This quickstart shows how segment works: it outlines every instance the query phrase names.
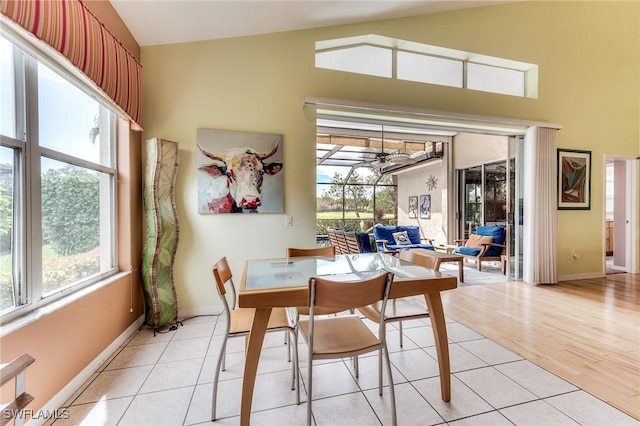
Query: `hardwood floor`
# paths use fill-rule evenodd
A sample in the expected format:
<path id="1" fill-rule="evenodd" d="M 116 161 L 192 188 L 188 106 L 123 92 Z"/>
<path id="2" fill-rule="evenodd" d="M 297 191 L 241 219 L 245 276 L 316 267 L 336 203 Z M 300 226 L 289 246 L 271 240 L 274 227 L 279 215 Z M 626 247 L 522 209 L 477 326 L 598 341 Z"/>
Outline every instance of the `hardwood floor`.
<path id="1" fill-rule="evenodd" d="M 640 421 L 640 275 L 617 274 L 596 279 L 565 281 L 555 285 L 536 286 L 519 282 L 466 286 L 442 293 L 445 315 L 466 326 L 634 417 Z"/>

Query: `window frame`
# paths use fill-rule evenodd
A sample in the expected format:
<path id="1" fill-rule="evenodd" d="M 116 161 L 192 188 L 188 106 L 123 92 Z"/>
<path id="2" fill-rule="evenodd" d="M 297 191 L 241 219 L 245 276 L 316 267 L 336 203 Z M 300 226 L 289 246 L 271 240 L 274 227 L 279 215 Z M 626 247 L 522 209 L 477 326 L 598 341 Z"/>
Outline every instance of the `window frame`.
<path id="1" fill-rule="evenodd" d="M 117 246 L 117 193 L 118 179 L 117 160 L 119 109 L 104 100 L 104 95 L 94 89 L 82 78 L 77 77 L 78 71 L 51 52 L 45 52 L 42 47 L 31 42 L 6 28 L 2 28 L 0 35 L 13 45 L 14 65 L 14 122 L 15 134 L 11 136 L 0 134 L 0 144 L 15 150 L 14 178 L 13 199 L 13 223 L 14 241 L 11 250 L 16 253 L 12 261 L 14 286 L 19 288 L 18 305 L 0 311 L 0 321 L 5 324 L 55 302 L 61 301 L 82 290 L 95 286 L 119 272 Z M 41 162 L 44 157 L 108 177 L 106 192 L 100 191 L 99 205 L 108 208 L 106 222 L 100 226 L 109 227 L 105 235 L 101 229 L 99 244 L 101 261 L 105 252 L 109 260 L 97 273 L 63 286 L 45 295 L 43 291 L 43 276 L 42 207 Z M 47 67 L 97 103 L 101 114 L 109 114 L 104 117 L 108 127 L 109 156 L 107 165 L 77 157 L 67 153 L 39 145 L 38 100 L 38 62 Z"/>

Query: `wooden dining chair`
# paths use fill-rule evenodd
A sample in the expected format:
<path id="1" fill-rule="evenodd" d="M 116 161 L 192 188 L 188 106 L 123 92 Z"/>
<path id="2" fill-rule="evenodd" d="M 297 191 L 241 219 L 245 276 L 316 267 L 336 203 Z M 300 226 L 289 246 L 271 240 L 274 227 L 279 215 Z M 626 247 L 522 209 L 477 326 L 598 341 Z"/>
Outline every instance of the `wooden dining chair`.
<path id="1" fill-rule="evenodd" d="M 402 321 L 426 318 L 430 317 L 427 309 L 422 307 L 406 298 L 393 298 L 387 305 L 384 317 L 384 323 L 397 322 L 399 329 L 399 339 L 400 347 L 403 347 L 403 328 Z M 437 270 L 435 259 L 432 257 L 424 256 L 410 250 L 401 250 L 398 255 L 400 259 L 412 263 L 422 266 L 429 269 Z M 377 302 L 373 304 L 359 308 L 359 311 L 369 319 L 376 322 L 380 317 L 381 304 Z"/>
<path id="2" fill-rule="evenodd" d="M 312 414 L 313 360 L 347 358 L 378 350 L 379 358 L 379 371 L 382 371 L 383 353 L 387 369 L 392 411 L 392 424 L 397 425 L 395 396 L 391 366 L 387 349 L 384 323 L 382 315 L 378 319 L 379 328 L 377 336 L 367 326 L 360 315 L 316 316 L 316 310 L 320 308 L 344 311 L 381 301 L 381 313 L 385 311 L 387 300 L 394 275 L 390 272 L 386 272 L 373 278 L 356 281 L 335 281 L 313 276 L 309 281 L 309 318 L 299 322 L 300 331 L 308 346 L 307 420 L 307 425 L 311 425 Z M 382 395 L 383 382 L 381 373 L 379 379 L 379 394 Z"/>
<path id="3" fill-rule="evenodd" d="M 236 291 L 231 272 L 226 257 L 222 257 L 214 266 L 212 271 L 216 282 L 216 287 L 223 304 L 226 321 L 226 328 L 217 362 L 213 385 L 212 408 L 211 420 L 215 422 L 216 418 L 217 391 L 220 371 L 225 371 L 226 348 L 228 337 L 249 336 L 252 325 L 255 310 L 246 308 L 236 308 Z M 299 380 L 295 380 L 299 375 L 298 364 L 297 335 L 296 328 L 291 324 L 284 308 L 273 308 L 269 320 L 266 332 L 287 331 L 293 350 L 292 377 L 291 389 L 296 391 L 296 403 L 300 404 Z"/>
<path id="4" fill-rule="evenodd" d="M 336 256 L 335 247 L 331 245 L 332 246 L 328 246 L 316 248 L 287 248 L 286 257 L 297 257 L 318 256 L 327 257 Z"/>

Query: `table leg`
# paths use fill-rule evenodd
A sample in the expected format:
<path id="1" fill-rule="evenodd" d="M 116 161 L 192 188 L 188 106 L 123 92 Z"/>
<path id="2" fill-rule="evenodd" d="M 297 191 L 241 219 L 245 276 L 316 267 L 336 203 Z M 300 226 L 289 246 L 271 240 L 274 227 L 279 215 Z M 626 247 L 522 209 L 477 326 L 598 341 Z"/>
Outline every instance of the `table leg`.
<path id="1" fill-rule="evenodd" d="M 459 269 L 459 280 L 460 282 L 464 282 L 464 263 L 463 259 L 459 259 L 458 261 Z"/>
<path id="2" fill-rule="evenodd" d="M 255 381 L 261 349 L 263 343 L 266 330 L 271 312 L 271 308 L 260 308 L 255 311 L 253 322 L 246 349 L 245 364 L 242 386 L 240 420 L 240 424 L 248 426 L 250 423 L 251 410 Z"/>
<path id="3" fill-rule="evenodd" d="M 451 397 L 451 388 L 450 365 L 448 342 L 444 313 L 440 293 L 426 293 L 425 298 L 429 311 L 430 318 L 435 340 L 438 359 L 441 387 L 442 401 L 449 402 Z"/>

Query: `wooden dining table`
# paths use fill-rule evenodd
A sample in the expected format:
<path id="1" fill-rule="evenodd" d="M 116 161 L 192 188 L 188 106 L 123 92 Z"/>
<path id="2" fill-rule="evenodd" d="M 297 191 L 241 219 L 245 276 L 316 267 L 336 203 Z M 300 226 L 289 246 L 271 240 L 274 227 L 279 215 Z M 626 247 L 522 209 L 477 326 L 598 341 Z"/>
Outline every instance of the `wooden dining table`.
<path id="1" fill-rule="evenodd" d="M 394 298 L 423 295 L 428 308 L 437 351 L 441 388 L 441 398 L 448 403 L 451 396 L 449 351 L 445 319 L 440 292 L 457 288 L 457 278 L 410 263 L 384 253 L 361 253 L 326 257 L 305 257 L 247 260 L 244 267 L 238 298 L 239 307 L 256 309 L 251 330 L 247 344 L 242 387 L 240 421 L 240 425 L 249 425 L 255 381 L 261 349 L 272 307 L 287 307 L 308 306 L 308 282 L 310 277 L 319 276 L 330 279 L 345 281 L 370 278 L 384 271 L 392 271 L 394 276 L 389 298 Z"/>

